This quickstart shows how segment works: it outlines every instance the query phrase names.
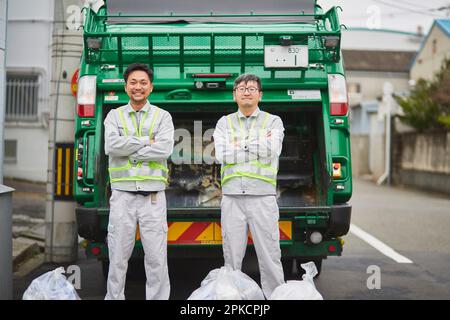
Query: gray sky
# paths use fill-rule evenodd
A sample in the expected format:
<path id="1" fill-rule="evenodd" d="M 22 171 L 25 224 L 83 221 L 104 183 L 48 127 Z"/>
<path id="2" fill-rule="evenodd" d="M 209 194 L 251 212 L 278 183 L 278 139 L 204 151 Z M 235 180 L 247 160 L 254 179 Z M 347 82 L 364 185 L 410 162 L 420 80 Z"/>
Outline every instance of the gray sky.
<path id="1" fill-rule="evenodd" d="M 401 31 L 416 32 L 418 25 L 421 25 L 425 34 L 427 33 L 432 24 L 434 19 L 450 19 L 450 10 L 438 10 L 436 9 L 450 5 L 450 0 L 428 0 L 426 1 L 420 0 L 322 0 L 317 0 L 324 10 L 328 9 L 332 6 L 341 6 L 344 11 L 340 13 L 340 22 L 348 27 L 364 27 L 399 30 Z"/>

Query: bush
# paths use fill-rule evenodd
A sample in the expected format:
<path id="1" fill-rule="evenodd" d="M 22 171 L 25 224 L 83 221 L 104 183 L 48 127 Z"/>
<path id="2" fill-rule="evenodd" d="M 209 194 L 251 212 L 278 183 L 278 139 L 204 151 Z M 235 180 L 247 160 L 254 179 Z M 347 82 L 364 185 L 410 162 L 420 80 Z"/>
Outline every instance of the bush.
<path id="1" fill-rule="evenodd" d="M 420 79 L 417 82 L 409 97 L 405 97 L 395 96 L 394 98 L 403 110 L 404 114 L 399 117 L 402 122 L 415 128 L 420 132 L 428 130 L 450 130 L 450 59 L 444 61 L 440 71 L 434 77 L 431 81 Z"/>

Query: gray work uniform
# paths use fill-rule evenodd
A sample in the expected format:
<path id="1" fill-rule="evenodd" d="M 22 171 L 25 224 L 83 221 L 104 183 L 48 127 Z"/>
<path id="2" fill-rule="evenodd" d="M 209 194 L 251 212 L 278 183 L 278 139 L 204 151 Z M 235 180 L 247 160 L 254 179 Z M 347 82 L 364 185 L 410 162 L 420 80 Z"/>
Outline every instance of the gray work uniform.
<path id="1" fill-rule="evenodd" d="M 235 113 L 223 117 L 218 121 L 214 134 L 215 152 L 217 160 L 222 164 L 222 169 L 229 167 L 230 173 L 222 175 L 221 221 L 225 264 L 240 270 L 246 249 L 248 229 L 250 229 L 258 259 L 262 288 L 267 299 L 276 287 L 284 283 L 284 278 L 281 260 L 281 252 L 279 242 L 279 211 L 276 199 L 276 173 L 284 135 L 284 128 L 281 119 L 277 116 L 264 112 L 257 108 L 251 116 L 245 117 L 239 110 Z M 268 132 L 272 133 L 268 139 Z"/>
<path id="2" fill-rule="evenodd" d="M 174 141 L 174 128 L 170 113 L 148 103 L 138 113 L 128 104 L 109 112 L 104 122 L 105 130 L 105 152 L 109 157 L 109 165 L 112 194 L 110 200 L 110 211 L 107 237 L 110 263 L 107 285 L 107 293 L 105 299 L 125 299 L 124 291 L 127 268 L 135 243 L 137 224 L 139 224 L 140 236 L 145 255 L 144 261 L 146 276 L 146 300 L 168 300 L 170 293 L 170 286 L 167 263 L 167 214 L 165 192 L 165 172 L 166 160 L 172 153 Z M 153 138 L 155 143 L 149 142 Z"/>

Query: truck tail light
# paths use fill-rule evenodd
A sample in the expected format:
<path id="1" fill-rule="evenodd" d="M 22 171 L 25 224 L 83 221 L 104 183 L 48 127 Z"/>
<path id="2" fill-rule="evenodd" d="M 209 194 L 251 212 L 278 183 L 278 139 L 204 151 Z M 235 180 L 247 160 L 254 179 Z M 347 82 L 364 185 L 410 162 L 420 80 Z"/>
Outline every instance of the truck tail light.
<path id="1" fill-rule="evenodd" d="M 77 105 L 77 115 L 80 117 L 94 117 L 95 113 L 96 86 L 96 76 L 88 75 L 80 78 L 78 82 Z"/>
<path id="2" fill-rule="evenodd" d="M 101 253 L 101 249 L 98 247 L 93 247 L 92 246 L 91 251 L 92 254 L 97 256 L 98 255 Z"/>
<path id="3" fill-rule="evenodd" d="M 329 74 L 328 77 L 329 90 L 330 104 L 330 114 L 333 116 L 343 116 L 347 115 L 348 111 L 348 97 L 347 92 L 346 81 L 344 76 L 340 74 Z"/>
<path id="4" fill-rule="evenodd" d="M 341 163 L 333 163 L 333 177 L 334 179 L 338 179 L 342 178 L 342 176 Z"/>
<path id="5" fill-rule="evenodd" d="M 78 104 L 77 107 L 77 113 L 79 117 L 94 117 L 95 113 L 95 105 L 82 105 Z"/>

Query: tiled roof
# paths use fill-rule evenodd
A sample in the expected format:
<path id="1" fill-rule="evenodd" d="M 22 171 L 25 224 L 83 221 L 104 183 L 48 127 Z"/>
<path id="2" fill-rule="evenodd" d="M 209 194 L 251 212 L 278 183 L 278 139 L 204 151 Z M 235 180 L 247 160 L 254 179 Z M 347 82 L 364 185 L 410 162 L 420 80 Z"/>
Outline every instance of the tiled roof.
<path id="1" fill-rule="evenodd" d="M 384 51 L 364 50 L 343 50 L 343 57 L 346 70 L 357 71 L 367 71 L 390 72 L 408 72 L 411 64 L 417 52 Z"/>

